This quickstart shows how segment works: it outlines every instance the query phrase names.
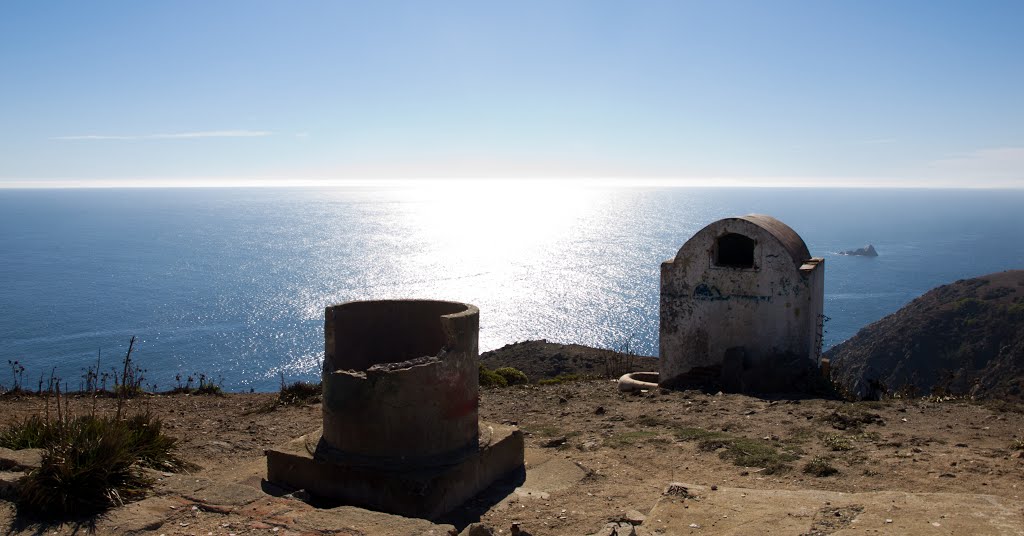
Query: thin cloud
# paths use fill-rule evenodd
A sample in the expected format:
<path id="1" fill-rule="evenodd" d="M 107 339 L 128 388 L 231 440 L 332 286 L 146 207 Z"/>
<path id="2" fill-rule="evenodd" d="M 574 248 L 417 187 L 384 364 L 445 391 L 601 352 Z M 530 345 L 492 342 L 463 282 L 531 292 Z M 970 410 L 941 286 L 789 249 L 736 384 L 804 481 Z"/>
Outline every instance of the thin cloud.
<path id="1" fill-rule="evenodd" d="M 80 135 L 51 137 L 50 140 L 149 140 L 174 139 L 219 138 L 236 138 L 263 137 L 272 135 L 273 133 L 269 131 L 245 130 L 221 130 L 219 131 L 202 131 L 175 133 L 170 133 L 139 135 Z"/>
<path id="2" fill-rule="evenodd" d="M 1006 146 L 981 149 L 931 162 L 930 167 L 939 172 L 958 175 L 965 178 L 983 178 L 1011 180 L 1018 184 L 1024 184 L 1024 146 Z"/>

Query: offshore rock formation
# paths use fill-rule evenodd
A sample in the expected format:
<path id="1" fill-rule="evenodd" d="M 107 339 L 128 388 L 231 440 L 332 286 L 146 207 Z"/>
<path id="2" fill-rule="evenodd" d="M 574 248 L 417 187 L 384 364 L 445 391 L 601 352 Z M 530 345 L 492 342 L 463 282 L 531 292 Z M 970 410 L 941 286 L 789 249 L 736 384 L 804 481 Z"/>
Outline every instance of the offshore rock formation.
<path id="1" fill-rule="evenodd" d="M 1014 270 L 963 280 L 931 290 L 895 313 L 864 328 L 853 337 L 828 351 L 824 356 L 831 360 L 834 378 L 861 398 L 874 398 L 902 390 L 914 394 L 940 394 L 969 395 L 981 398 L 1024 398 L 1024 270 Z"/>
<path id="2" fill-rule="evenodd" d="M 873 245 L 869 244 L 867 246 L 853 250 L 849 250 L 838 253 L 841 255 L 854 256 L 859 256 L 876 257 L 879 255 Z"/>

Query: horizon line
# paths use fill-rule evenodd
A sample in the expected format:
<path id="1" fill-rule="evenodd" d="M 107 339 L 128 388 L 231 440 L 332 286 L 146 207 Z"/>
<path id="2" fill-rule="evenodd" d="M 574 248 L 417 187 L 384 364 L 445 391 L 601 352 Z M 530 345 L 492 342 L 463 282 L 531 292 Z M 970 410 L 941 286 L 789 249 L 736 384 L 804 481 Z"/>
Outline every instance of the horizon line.
<path id="1" fill-rule="evenodd" d="M 0 179 L 0 189 L 38 190 L 51 189 L 140 189 L 199 188 L 298 188 L 321 187 L 407 187 L 411 185 L 441 185 L 508 186 L 526 183 L 571 184 L 589 187 L 627 187 L 648 188 L 655 187 L 734 188 L 805 188 L 838 189 L 1007 190 L 1024 189 L 1024 184 L 989 183 L 965 185 L 948 183 L 930 184 L 920 181 L 869 179 L 851 179 L 818 180 L 792 177 L 735 178 L 570 177 L 446 177 L 292 179 L 270 178 L 245 179 L 217 177 L 196 178 L 136 179 Z"/>

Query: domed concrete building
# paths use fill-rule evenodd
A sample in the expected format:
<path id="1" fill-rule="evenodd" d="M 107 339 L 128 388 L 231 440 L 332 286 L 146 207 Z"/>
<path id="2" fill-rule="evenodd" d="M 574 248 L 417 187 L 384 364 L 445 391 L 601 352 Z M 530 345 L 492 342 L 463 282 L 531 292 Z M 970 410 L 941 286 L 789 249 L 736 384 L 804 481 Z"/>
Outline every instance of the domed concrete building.
<path id="1" fill-rule="evenodd" d="M 682 246 L 674 258 L 663 263 L 661 269 L 660 326 L 660 385 L 669 387 L 719 378 L 724 388 L 735 391 L 784 391 L 796 375 L 805 373 L 810 365 L 817 366 L 822 341 L 824 273 L 824 259 L 812 257 L 802 238 L 790 227 L 770 215 L 749 215 L 719 220 L 699 231 Z"/>

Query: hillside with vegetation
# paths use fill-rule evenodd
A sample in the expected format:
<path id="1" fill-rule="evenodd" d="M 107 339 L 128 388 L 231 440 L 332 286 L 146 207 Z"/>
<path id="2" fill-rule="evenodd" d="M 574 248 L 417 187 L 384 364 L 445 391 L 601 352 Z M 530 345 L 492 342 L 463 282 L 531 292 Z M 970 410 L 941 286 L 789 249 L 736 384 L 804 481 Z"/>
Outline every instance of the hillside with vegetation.
<path id="1" fill-rule="evenodd" d="M 971 396 L 978 398 L 1023 398 L 1024 394 L 1024 270 L 1012 270 L 959 281 L 933 289 L 896 312 L 864 328 L 853 337 L 829 350 L 824 356 L 832 360 L 833 378 L 859 398 L 875 398 L 896 393 Z"/>

